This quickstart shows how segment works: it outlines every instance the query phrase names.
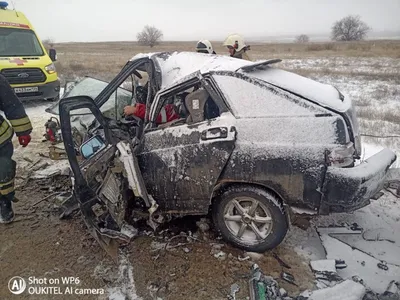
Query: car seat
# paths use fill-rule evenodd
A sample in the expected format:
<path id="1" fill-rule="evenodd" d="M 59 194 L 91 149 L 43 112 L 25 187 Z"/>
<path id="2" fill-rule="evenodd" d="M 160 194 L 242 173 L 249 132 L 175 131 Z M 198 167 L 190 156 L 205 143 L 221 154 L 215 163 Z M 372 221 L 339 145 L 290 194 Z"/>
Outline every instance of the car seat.
<path id="1" fill-rule="evenodd" d="M 189 116 L 187 118 L 186 122 L 189 124 L 204 121 L 205 118 L 204 113 L 205 104 L 210 96 L 208 92 L 202 88 L 201 88 L 186 96 L 185 101 L 185 105 L 189 112 Z"/>

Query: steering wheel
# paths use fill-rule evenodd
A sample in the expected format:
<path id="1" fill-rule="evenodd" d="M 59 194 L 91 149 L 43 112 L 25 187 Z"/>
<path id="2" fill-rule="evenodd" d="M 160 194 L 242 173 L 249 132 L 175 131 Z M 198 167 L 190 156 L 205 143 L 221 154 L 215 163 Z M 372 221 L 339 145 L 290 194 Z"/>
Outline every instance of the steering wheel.
<path id="1" fill-rule="evenodd" d="M 120 120 L 122 124 L 132 126 L 142 126 L 143 124 L 143 120 L 137 116 L 131 115 L 125 116 L 127 115 L 122 115 L 122 119 Z"/>

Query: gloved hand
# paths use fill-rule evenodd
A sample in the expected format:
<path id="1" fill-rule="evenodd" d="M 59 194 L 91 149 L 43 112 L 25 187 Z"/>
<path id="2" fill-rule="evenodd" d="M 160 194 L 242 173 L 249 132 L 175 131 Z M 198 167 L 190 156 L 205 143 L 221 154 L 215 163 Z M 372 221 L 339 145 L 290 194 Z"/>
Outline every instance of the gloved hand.
<path id="1" fill-rule="evenodd" d="M 23 145 L 21 146 L 26 147 L 29 143 L 31 140 L 31 136 L 29 135 L 25 135 L 23 136 L 19 136 L 18 138 L 20 145 Z"/>

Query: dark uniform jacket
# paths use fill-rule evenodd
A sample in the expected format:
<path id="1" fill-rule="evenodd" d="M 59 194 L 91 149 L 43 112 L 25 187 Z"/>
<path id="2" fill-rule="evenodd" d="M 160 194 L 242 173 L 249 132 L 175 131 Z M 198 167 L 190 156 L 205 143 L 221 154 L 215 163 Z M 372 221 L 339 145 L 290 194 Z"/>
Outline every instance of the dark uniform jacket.
<path id="1" fill-rule="evenodd" d="M 2 115 L 0 115 L 0 148 L 9 141 L 11 140 L 14 133 L 15 132 L 17 136 L 22 136 L 30 134 L 32 131 L 32 125 L 21 102 L 16 95 L 13 90 L 4 76 L 0 74 L 0 111 L 4 112 L 4 114 L 7 120 L 6 121 Z"/>

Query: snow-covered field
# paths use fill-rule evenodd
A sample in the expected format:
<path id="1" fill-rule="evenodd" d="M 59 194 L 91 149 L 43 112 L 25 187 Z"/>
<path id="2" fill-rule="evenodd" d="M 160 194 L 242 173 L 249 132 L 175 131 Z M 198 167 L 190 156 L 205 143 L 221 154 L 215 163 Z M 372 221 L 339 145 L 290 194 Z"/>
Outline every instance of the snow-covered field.
<path id="1" fill-rule="evenodd" d="M 370 205 L 351 214 L 338 214 L 325 217 L 318 217 L 313 221 L 314 225 L 305 231 L 294 227 L 286 239 L 286 243 L 293 245 L 294 249 L 304 257 L 306 264 L 309 260 L 326 259 L 344 259 L 348 267 L 337 271 L 339 275 L 346 279 L 350 279 L 356 275 L 362 278 L 367 287 L 378 293 L 384 292 L 391 280 L 400 280 L 400 201 L 386 191 L 384 196 Z M 286 59 L 278 66 L 294 70 L 322 82 L 332 84 L 351 96 L 356 106 L 360 122 L 361 132 L 366 135 L 380 136 L 382 138 L 363 137 L 363 160 L 369 157 L 384 147 L 390 148 L 400 155 L 400 119 L 398 115 L 400 104 L 400 59 L 384 58 L 339 58 L 300 59 Z M 23 157 L 28 156 L 35 157 L 40 153 L 48 153 L 47 144 L 42 143 L 45 122 L 51 116 L 43 111 L 52 103 L 26 103 L 26 109 L 35 127 L 32 143 L 28 150 L 16 145 L 15 157 L 20 165 L 26 162 Z M 134 282 L 129 265 L 122 266 L 121 272 L 126 273 L 128 286 L 118 286 L 110 289 L 111 299 L 124 299 L 122 293 L 135 292 Z M 355 222 L 363 229 L 361 233 L 351 231 L 346 228 Z M 345 226 L 345 232 L 335 233 L 333 229 L 325 228 L 332 225 L 337 226 Z M 315 299 L 329 299 L 326 292 L 321 298 L 316 294 Z M 378 263 L 382 263 L 389 268 L 385 270 L 378 267 Z M 355 293 L 361 294 L 359 286 L 354 287 Z M 398 160 L 394 166 L 400 166 Z M 354 295 L 353 299 L 359 299 Z"/>

